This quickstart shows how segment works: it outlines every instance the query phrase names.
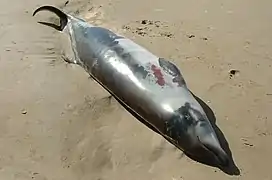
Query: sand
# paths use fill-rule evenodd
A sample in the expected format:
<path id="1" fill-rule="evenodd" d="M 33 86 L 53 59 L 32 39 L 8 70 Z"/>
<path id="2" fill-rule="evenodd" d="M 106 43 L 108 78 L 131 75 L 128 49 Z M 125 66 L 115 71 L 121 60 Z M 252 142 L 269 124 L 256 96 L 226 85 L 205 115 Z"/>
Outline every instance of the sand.
<path id="1" fill-rule="evenodd" d="M 171 1 L 155 0 L 146 1 L 118 0 L 70 0 L 66 6 L 63 0 L 41 0 L 13 1 L 1 0 L 0 5 L 0 108 L 0 180 L 127 180 L 218 180 L 236 179 L 247 180 L 271 180 L 272 125 L 271 117 L 272 99 L 272 40 L 271 9 L 272 1 L 268 0 L 195 1 L 175 0 Z M 177 64 L 185 78 L 190 89 L 210 107 L 216 116 L 216 123 L 226 138 L 234 160 L 239 172 L 234 175 L 226 173 L 217 168 L 202 164 L 188 158 L 157 134 L 138 121 L 114 100 L 110 101 L 107 98 L 109 94 L 90 78 L 84 70 L 78 66 L 65 63 L 61 58 L 61 34 L 53 29 L 37 24 L 38 20 L 55 20 L 50 13 L 41 13 L 36 17 L 32 17 L 33 10 L 44 4 L 54 5 L 62 8 L 66 11 L 86 19 L 92 23 L 110 28 L 127 36 L 159 56 L 167 58 Z M 228 72 L 232 70 L 237 73 L 231 77 Z"/>

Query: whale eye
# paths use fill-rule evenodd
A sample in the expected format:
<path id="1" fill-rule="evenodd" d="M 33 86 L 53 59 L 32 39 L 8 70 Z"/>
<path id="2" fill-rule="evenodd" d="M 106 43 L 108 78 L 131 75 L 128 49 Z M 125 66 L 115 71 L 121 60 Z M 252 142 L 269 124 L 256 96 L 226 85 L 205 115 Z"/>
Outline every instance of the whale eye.
<path id="1" fill-rule="evenodd" d="M 196 125 L 197 123 L 197 119 L 192 110 L 192 108 L 188 102 L 186 102 L 184 106 L 182 106 L 177 110 L 175 111 L 180 114 L 184 122 L 188 126 Z"/>
<path id="2" fill-rule="evenodd" d="M 185 114 L 184 117 L 187 121 L 191 119 L 190 118 L 189 114 Z"/>
<path id="3" fill-rule="evenodd" d="M 190 114 L 188 113 L 190 112 L 185 112 L 187 113 L 183 113 L 183 116 L 184 120 L 188 126 L 190 126 L 194 124 L 194 120 Z"/>

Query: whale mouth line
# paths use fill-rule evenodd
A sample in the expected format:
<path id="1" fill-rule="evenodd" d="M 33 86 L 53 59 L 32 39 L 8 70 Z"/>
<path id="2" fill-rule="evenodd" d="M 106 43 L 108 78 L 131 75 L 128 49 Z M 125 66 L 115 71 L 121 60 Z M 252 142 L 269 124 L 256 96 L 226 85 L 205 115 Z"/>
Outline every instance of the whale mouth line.
<path id="1" fill-rule="evenodd" d="M 197 136 L 198 140 L 204 149 L 205 149 L 213 155 L 215 156 L 217 162 L 219 162 L 220 166 L 227 166 L 225 165 L 229 163 L 225 162 L 223 161 L 226 161 L 219 156 L 221 155 L 217 153 L 213 148 L 206 144 L 202 142 L 201 141 L 199 138 L 199 136 Z"/>

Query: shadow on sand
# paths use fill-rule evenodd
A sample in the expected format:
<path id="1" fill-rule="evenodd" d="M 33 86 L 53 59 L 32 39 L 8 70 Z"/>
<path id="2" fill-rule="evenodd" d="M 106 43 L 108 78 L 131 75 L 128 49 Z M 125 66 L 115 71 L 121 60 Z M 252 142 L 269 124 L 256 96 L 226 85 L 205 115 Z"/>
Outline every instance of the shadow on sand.
<path id="1" fill-rule="evenodd" d="M 204 102 L 199 98 L 196 96 L 191 92 L 196 99 L 202 107 L 207 115 L 217 135 L 219 140 L 222 147 L 228 155 L 230 159 L 229 166 L 227 167 L 219 167 L 215 162 L 211 162 L 211 158 L 207 155 L 199 157 L 193 157 L 189 155 L 184 152 L 183 153 L 193 160 L 206 165 L 219 168 L 221 170 L 225 173 L 229 175 L 240 175 L 240 171 L 236 165 L 233 159 L 232 154 L 227 141 L 222 132 L 217 126 L 216 123 L 216 119 L 214 114 L 210 107 Z M 116 98 L 113 99 L 115 99 L 129 112 L 137 119 L 142 123 L 155 132 L 161 135 L 160 132 L 153 127 L 142 118 L 130 109 L 121 101 Z M 166 140 L 175 146 L 171 141 L 166 138 L 165 137 Z M 111 95 L 110 98 L 112 97 Z"/>

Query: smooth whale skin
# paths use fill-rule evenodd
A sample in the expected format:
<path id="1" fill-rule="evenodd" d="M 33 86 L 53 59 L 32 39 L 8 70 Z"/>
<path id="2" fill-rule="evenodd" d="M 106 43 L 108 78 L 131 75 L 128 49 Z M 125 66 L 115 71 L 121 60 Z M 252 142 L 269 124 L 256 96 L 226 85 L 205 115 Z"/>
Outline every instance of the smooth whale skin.
<path id="1" fill-rule="evenodd" d="M 158 57 L 143 47 L 123 36 L 117 34 L 105 28 L 92 25 L 79 18 L 68 15 L 51 6 L 44 6 L 37 9 L 33 15 L 42 10 L 48 10 L 57 14 L 60 18 L 61 25 L 55 28 L 66 33 L 69 35 L 74 54 L 73 62 L 83 67 L 89 74 L 96 81 L 120 102 L 143 119 L 165 138 L 177 147 L 188 154 L 195 155 L 207 152 L 212 153 L 215 160 L 222 166 L 226 166 L 229 161 L 229 157 L 221 147 L 215 132 L 210 123 L 209 119 L 200 105 L 188 88 L 184 79 L 179 69 L 171 62 L 163 58 Z"/>

